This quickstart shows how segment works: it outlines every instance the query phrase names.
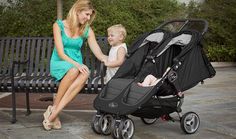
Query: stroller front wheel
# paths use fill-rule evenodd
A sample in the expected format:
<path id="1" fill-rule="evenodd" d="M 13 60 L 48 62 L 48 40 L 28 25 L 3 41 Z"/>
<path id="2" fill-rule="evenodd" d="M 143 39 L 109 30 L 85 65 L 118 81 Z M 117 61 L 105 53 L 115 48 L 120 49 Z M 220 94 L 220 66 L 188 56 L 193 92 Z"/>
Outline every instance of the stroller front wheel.
<path id="1" fill-rule="evenodd" d="M 129 118 L 125 118 L 127 119 L 122 119 L 120 124 L 119 125 L 119 136 L 123 139 L 131 139 L 133 137 L 135 129 L 134 124 L 134 122 Z"/>
<path id="2" fill-rule="evenodd" d="M 95 115 L 94 114 L 93 119 L 91 123 L 91 127 L 94 132 L 98 134 L 101 134 L 101 129 L 99 125 L 99 120 L 101 116 L 102 115 Z"/>
<path id="3" fill-rule="evenodd" d="M 108 135 L 111 134 L 112 123 L 114 122 L 112 115 L 108 114 L 104 114 L 99 118 L 99 122 L 98 123 L 100 127 L 101 131 L 104 135 Z"/>
<path id="4" fill-rule="evenodd" d="M 112 127 L 113 128 L 112 131 L 112 135 L 113 139 L 120 139 L 119 132 L 119 126 L 120 122 L 115 121 Z"/>

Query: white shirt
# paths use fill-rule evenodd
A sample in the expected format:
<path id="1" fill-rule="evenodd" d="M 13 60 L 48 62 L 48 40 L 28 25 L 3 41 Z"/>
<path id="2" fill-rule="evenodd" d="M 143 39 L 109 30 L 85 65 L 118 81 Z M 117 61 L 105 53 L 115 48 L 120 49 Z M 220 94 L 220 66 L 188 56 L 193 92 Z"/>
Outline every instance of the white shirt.
<path id="1" fill-rule="evenodd" d="M 109 62 L 116 61 L 117 59 L 117 57 L 118 49 L 122 47 L 125 49 L 125 50 L 127 54 L 127 47 L 125 43 L 121 43 L 123 44 L 116 46 L 112 46 L 109 52 L 108 59 Z M 107 67 L 106 75 L 104 79 L 104 82 L 107 83 L 115 74 L 119 68 L 120 67 L 116 67 L 110 68 L 112 67 Z"/>

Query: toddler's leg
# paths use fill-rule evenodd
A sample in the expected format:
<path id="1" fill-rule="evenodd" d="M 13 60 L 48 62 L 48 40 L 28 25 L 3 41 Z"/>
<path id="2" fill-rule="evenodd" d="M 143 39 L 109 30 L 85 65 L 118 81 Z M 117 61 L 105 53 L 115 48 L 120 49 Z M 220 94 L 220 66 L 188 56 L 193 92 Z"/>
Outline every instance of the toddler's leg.
<path id="1" fill-rule="evenodd" d="M 153 80 L 157 79 L 152 75 L 148 75 L 148 77 L 147 75 L 142 83 L 142 86 L 150 86 L 153 81 Z"/>

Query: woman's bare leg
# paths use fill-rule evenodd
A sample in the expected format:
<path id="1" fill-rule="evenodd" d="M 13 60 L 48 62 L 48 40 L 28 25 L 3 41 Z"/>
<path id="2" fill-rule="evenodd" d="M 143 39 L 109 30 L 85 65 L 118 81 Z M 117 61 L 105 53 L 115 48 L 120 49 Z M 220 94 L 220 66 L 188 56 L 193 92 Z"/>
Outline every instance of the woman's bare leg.
<path id="1" fill-rule="evenodd" d="M 69 102 L 75 98 L 75 97 L 81 90 L 84 86 L 89 76 L 88 74 L 84 74 L 80 73 L 76 79 L 74 81 L 69 87 L 62 98 L 61 97 L 61 101 L 56 106 L 54 110 L 48 119 L 49 121 L 53 121 L 58 115 L 62 110 Z"/>
<path id="2" fill-rule="evenodd" d="M 74 81 L 78 76 L 79 74 L 79 70 L 76 68 L 71 68 L 66 74 L 61 81 L 61 84 L 60 82 L 59 87 L 57 92 L 57 96 L 55 97 L 54 98 L 53 107 L 51 108 L 48 107 L 48 108 L 44 114 L 44 118 L 48 119 L 49 114 L 50 116 L 51 111 L 53 111 L 57 105 L 58 105 L 65 93 L 69 87 Z M 54 122 L 55 122 L 53 126 L 53 128 L 58 129 L 62 128 L 61 127 L 61 123 L 59 119 L 59 117 L 56 117 Z"/>
<path id="3" fill-rule="evenodd" d="M 67 90 L 69 87 L 75 80 L 78 76 L 79 74 L 79 70 L 75 68 L 71 68 L 66 74 L 61 81 L 59 87 L 55 98 L 53 103 L 53 107 L 56 107 L 59 103 Z"/>

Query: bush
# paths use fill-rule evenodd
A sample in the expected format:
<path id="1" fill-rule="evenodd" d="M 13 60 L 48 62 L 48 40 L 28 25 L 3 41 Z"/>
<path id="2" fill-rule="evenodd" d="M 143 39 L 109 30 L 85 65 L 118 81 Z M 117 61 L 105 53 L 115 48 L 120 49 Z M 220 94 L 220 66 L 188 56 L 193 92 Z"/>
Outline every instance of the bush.
<path id="1" fill-rule="evenodd" d="M 0 35 L 3 36 L 52 36 L 52 24 L 53 22 L 56 18 L 56 5 L 55 1 L 37 0 L 28 1 L 24 0 L 22 5 L 4 10 L 4 7 L 0 7 L 0 12 L 1 10 L 0 16 L 1 20 L 0 21 L 1 26 L 0 27 Z"/>
<path id="2" fill-rule="evenodd" d="M 236 24 L 236 19 L 235 17 L 236 13 L 235 4 L 236 6 L 236 1 L 234 0 L 206 0 L 204 4 L 197 6 L 193 4 L 189 7 L 189 17 L 199 18 L 203 18 L 209 22 L 209 27 L 208 32 L 205 37 L 207 48 L 208 56 L 211 60 L 212 61 L 236 61 L 235 54 L 236 56 L 236 30 L 235 32 Z"/>
<path id="3" fill-rule="evenodd" d="M 106 29 L 111 25 L 120 23 L 124 25 L 127 29 L 128 35 L 126 40 L 129 45 L 138 35 L 151 30 L 157 27 L 161 23 L 165 20 L 173 18 L 180 15 L 182 10 L 184 6 L 179 5 L 173 0 L 148 0 L 144 1 L 136 0 L 92 0 L 95 7 L 97 11 L 97 16 L 93 24 L 93 28 L 97 36 L 102 36 L 106 35 Z M 56 19 L 56 1 L 40 0 L 33 0 L 29 1 L 25 0 L 21 0 L 22 4 L 5 10 L 3 6 L 0 6 L 0 19 L 0 36 L 52 36 L 52 25 Z M 65 18 L 69 10 L 74 2 L 74 0 L 63 1 L 63 14 Z"/>
<path id="4" fill-rule="evenodd" d="M 206 48 L 206 52 L 208 52 L 208 57 L 213 61 L 235 61 L 236 33 L 235 29 L 236 27 L 236 8 L 235 10 L 236 0 L 205 0 L 205 3 L 201 5 L 191 4 L 187 7 L 176 2 L 176 0 L 147 0 L 143 1 L 139 0 L 92 0 L 92 1 L 96 8 L 97 12 L 97 16 L 93 24 L 93 28 L 97 36 L 106 36 L 106 30 L 110 25 L 121 23 L 126 27 L 128 35 L 126 41 L 129 45 L 141 34 L 151 31 L 161 24 L 165 20 L 188 17 L 189 18 L 199 18 L 206 19 L 209 23 L 209 30 L 205 37 L 207 47 Z M 16 4 L 11 7 L 7 7 L 0 4 L 0 36 L 52 36 L 52 25 L 56 19 L 56 0 L 18 0 L 20 4 Z M 65 17 L 75 0 L 63 1 L 63 15 Z M 227 55 L 224 57 L 220 55 Z"/>
<path id="5" fill-rule="evenodd" d="M 106 29 L 110 26 L 114 24 L 118 24 L 120 23 L 124 25 L 126 27 L 127 31 L 127 42 L 130 44 L 136 37 L 145 32 L 151 31 L 157 27 L 165 20 L 171 19 L 179 16 L 181 18 L 184 6 L 179 5 L 175 2 L 177 1 L 169 0 L 145 0 L 147 1 L 133 0 L 93 0 L 94 5 L 95 5 L 98 12 L 97 17 L 94 23 L 94 28 L 96 32 L 100 35 L 106 35 Z"/>
<path id="6" fill-rule="evenodd" d="M 234 47 L 228 47 L 216 45 L 214 46 L 209 46 L 207 50 L 207 55 L 210 59 L 210 61 L 219 61 L 217 62 L 224 61 L 236 61 L 236 48 Z"/>

